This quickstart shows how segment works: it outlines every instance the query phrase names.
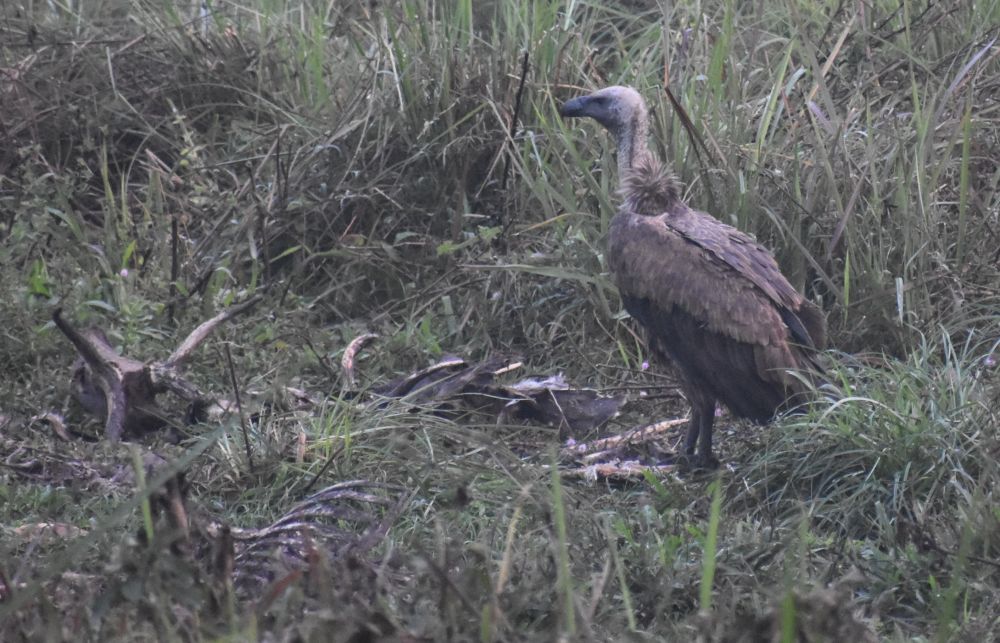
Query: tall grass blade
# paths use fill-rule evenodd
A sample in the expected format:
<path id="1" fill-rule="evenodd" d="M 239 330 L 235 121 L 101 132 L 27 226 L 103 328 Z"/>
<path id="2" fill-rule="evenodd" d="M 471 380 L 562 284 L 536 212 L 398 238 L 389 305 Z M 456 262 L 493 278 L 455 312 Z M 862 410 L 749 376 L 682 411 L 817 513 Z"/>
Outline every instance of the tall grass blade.
<path id="1" fill-rule="evenodd" d="M 703 546 L 703 557 L 699 599 L 699 605 L 701 612 L 707 614 L 711 612 L 713 587 L 716 568 L 716 560 L 718 537 L 718 532 L 721 513 L 722 497 L 720 480 L 718 478 L 707 487 L 712 498 L 710 508 L 709 523 Z"/>
<path id="2" fill-rule="evenodd" d="M 959 195 L 956 249 L 955 254 L 955 261 L 960 272 L 965 263 L 966 238 L 968 225 L 968 210 L 970 183 L 970 172 L 972 129 L 972 102 L 971 95 L 961 121 L 962 133 L 962 148 L 959 178 Z"/>
<path id="3" fill-rule="evenodd" d="M 552 544 L 556 548 L 557 556 L 557 576 L 556 583 L 557 591 L 562 600 L 561 621 L 563 631 L 571 636 L 575 634 L 576 623 L 573 588 L 569 554 L 569 542 L 566 513 L 561 480 L 556 455 L 554 451 L 551 458 L 551 498 L 553 510 L 553 519 L 556 532 L 556 542 Z"/>
<path id="4" fill-rule="evenodd" d="M 766 142 L 770 137 L 770 128 L 781 96 L 787 68 L 796 45 L 795 40 L 791 40 L 787 43 L 785 53 L 775 73 L 775 79 L 764 110 L 759 121 L 756 135 L 757 143 L 754 149 L 753 162 L 757 167 L 761 162 L 762 151 Z"/>

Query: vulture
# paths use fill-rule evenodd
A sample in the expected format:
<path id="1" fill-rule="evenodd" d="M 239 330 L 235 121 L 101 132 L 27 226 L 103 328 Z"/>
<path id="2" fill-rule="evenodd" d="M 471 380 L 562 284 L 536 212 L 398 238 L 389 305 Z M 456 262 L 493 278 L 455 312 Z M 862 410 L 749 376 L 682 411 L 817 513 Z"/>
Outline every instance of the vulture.
<path id="1" fill-rule="evenodd" d="M 717 402 L 725 405 L 735 416 L 763 424 L 804 401 L 823 372 L 819 353 L 825 342 L 825 319 L 819 308 L 799 294 L 781 272 L 772 254 L 748 235 L 684 204 L 676 178 L 647 148 L 648 112 L 642 96 L 631 87 L 613 86 L 567 101 L 559 111 L 563 117 L 591 117 L 608 130 L 616 142 L 621 204 L 609 227 L 607 257 L 627 312 L 645 328 L 651 353 L 677 366 L 681 388 L 692 407 L 682 460 L 699 467 L 718 467 L 712 452 L 712 430 Z"/>

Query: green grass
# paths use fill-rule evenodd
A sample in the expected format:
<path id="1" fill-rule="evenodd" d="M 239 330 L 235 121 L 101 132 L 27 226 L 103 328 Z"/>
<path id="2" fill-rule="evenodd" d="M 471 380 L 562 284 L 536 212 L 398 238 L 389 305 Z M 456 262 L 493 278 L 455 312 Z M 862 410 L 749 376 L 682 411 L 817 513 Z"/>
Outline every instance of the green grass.
<path id="1" fill-rule="evenodd" d="M 914 0 L 843 3 L 692 1 L 658 3 L 415 1 L 380 3 L 214 2 L 204 25 L 174 2 L 5 6 L 0 41 L 0 315 L 0 525 L 0 579 L 12 590 L 0 605 L 0 638 L 245 640 L 264 636 L 369 640 L 396 631 L 441 640 L 737 640 L 736 634 L 782 640 L 863 640 L 862 626 L 883 640 L 984 640 L 1000 635 L 1000 516 L 997 512 L 1000 304 L 996 93 L 999 1 L 943 5 Z M 561 121 L 557 105 L 572 95 L 615 82 L 638 86 L 653 108 L 654 149 L 674 165 L 690 203 L 750 232 L 774 251 L 790 280 L 824 308 L 831 323 L 831 384 L 809 412 L 761 429 L 719 420 L 723 470 L 718 487 L 696 477 L 653 479 L 622 486 L 574 481 L 551 468 L 556 431 L 439 415 L 402 404 L 362 406 L 345 392 L 338 365 L 346 345 L 363 331 L 381 335 L 357 360 L 361 389 L 425 366 L 442 355 L 517 354 L 534 374 L 564 372 L 573 383 L 601 388 L 658 387 L 670 380 L 638 369 L 646 353 L 622 311 L 604 256 L 604 234 L 616 208 L 613 146 L 595 126 Z M 349 479 L 396 484 L 414 493 L 377 548 L 356 558 L 315 553 L 302 575 L 275 578 L 263 595 L 234 594 L 218 574 L 217 531 L 181 552 L 151 513 L 165 478 L 137 482 L 129 448 L 57 437 L 38 414 L 62 413 L 71 429 L 100 434 L 69 398 L 72 350 L 48 320 L 55 306 L 77 324 L 98 326 L 134 358 L 162 359 L 190 329 L 225 306 L 258 292 L 266 297 L 255 313 L 226 327 L 196 353 L 184 371 L 204 390 L 232 398 L 228 348 L 246 416 L 264 410 L 249 426 L 252 472 L 238 417 L 183 429 L 179 445 L 155 436 L 137 447 L 159 452 L 186 471 L 192 522 L 259 529 L 280 517 L 310 492 Z M 615 431 L 676 414 L 682 403 L 636 400 L 610 428 Z M 66 523 L 87 532 L 54 540 L 30 535 L 39 523 Z M 305 390 L 321 404 L 304 411 L 288 396 L 287 386 Z M 512 131 L 524 52 L 530 66 Z M 666 81 L 684 112 L 675 111 L 662 88 Z"/>

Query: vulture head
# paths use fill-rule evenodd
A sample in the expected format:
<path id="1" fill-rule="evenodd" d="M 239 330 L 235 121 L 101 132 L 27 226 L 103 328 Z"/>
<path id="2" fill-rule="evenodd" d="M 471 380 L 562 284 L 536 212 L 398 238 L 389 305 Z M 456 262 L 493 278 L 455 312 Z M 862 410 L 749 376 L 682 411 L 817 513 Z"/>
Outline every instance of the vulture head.
<path id="1" fill-rule="evenodd" d="M 625 207 L 638 214 L 659 215 L 679 201 L 680 187 L 668 166 L 658 163 L 647 148 L 648 113 L 645 101 L 635 89 L 625 86 L 612 86 L 567 101 L 559 110 L 562 117 L 591 117 L 610 132 L 616 141 L 621 194 Z"/>
<path id="2" fill-rule="evenodd" d="M 611 86 L 599 90 L 591 94 L 574 98 L 564 103 L 560 110 L 560 115 L 564 117 L 590 117 L 607 129 L 615 139 L 618 150 L 618 165 L 622 176 L 640 160 L 648 155 L 646 144 L 648 128 L 648 110 L 642 97 L 633 87 L 621 86 Z"/>
<path id="3" fill-rule="evenodd" d="M 560 115 L 564 117 L 589 117 L 594 119 L 616 136 L 627 133 L 630 129 L 634 130 L 638 122 L 646 123 L 647 111 L 644 100 L 635 89 L 625 86 L 611 86 L 599 90 L 589 95 L 577 97 L 565 103 L 560 110 Z"/>

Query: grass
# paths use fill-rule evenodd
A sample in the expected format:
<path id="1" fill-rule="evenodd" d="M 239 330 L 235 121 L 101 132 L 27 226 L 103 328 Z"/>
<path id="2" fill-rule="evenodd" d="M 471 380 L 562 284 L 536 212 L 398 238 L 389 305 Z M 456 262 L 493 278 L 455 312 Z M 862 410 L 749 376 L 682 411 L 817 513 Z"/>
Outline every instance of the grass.
<path id="1" fill-rule="evenodd" d="M 176 4 L 107 2 L 5 8 L 0 43 L 0 315 L 0 452 L 0 627 L 5 641 L 45 638 L 239 640 L 274 637 L 363 641 L 410 634 L 432 640 L 986 640 L 999 635 L 1000 515 L 996 512 L 1000 294 L 997 155 L 1000 3 L 868 2 L 731 2 L 468 2 L 315 3 L 268 0 L 211 4 L 205 21 Z M 810 411 L 761 430 L 721 419 L 718 441 L 726 467 L 718 481 L 671 477 L 624 485 L 576 482 L 551 467 L 556 431 L 451 417 L 399 404 L 362 406 L 346 392 L 337 363 L 350 340 L 366 331 L 381 335 L 357 360 L 360 389 L 421 368 L 442 355 L 519 354 L 533 373 L 562 373 L 581 386 L 660 388 L 669 378 L 639 369 L 646 356 L 606 270 L 603 236 L 615 208 L 612 148 L 598 128 L 562 122 L 556 107 L 569 96 L 612 82 L 636 85 L 653 107 L 655 147 L 684 181 L 688 202 L 754 234 L 775 253 L 789 279 L 826 310 L 831 328 L 832 383 Z M 198 322 L 255 292 L 267 302 L 202 347 L 185 370 L 203 389 L 232 398 L 228 353 L 249 424 L 251 469 L 238 416 L 183 429 L 179 444 L 155 435 L 135 448 L 160 453 L 185 474 L 193 523 L 255 529 L 272 523 L 320 487 L 355 479 L 401 486 L 414 494 L 397 517 L 387 505 L 370 505 L 393 524 L 375 549 L 346 556 L 315 546 L 302 572 L 272 578 L 258 594 L 235 593 L 218 569 L 218 531 L 195 538 L 187 551 L 153 515 L 168 476 L 136 477 L 131 449 L 80 439 L 62 442 L 38 416 L 55 411 L 74 429 L 97 437 L 101 429 L 69 400 L 71 348 L 47 321 L 56 305 L 80 325 L 97 325 L 134 358 L 162 357 Z M 671 388 L 666 401 L 634 397 L 614 431 L 684 412 Z M 285 387 L 303 389 L 321 404 L 308 412 L 298 408 Z M 360 523 L 342 520 L 331 527 L 360 537 Z M 83 535 L 38 527 L 71 524 Z"/>

